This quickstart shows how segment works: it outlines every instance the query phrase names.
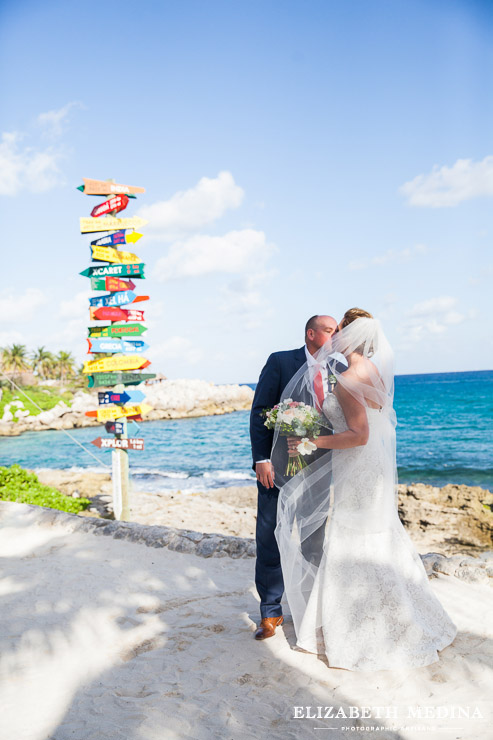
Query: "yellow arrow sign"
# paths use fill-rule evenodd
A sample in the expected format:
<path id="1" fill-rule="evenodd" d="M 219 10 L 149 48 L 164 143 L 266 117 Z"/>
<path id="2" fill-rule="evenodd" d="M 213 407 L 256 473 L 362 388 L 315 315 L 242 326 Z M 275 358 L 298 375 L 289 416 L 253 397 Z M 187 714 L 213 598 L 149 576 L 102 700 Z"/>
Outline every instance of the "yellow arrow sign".
<path id="1" fill-rule="evenodd" d="M 103 194 L 107 195 L 114 194 L 131 194 L 144 193 L 145 189 L 141 187 L 131 186 L 104 181 L 95 180 L 93 179 L 83 178 L 84 186 L 84 191 L 86 194 L 95 195 Z"/>
<path id="2" fill-rule="evenodd" d="M 103 372 L 115 370 L 131 370 L 138 369 L 148 361 L 140 355 L 119 355 L 111 357 L 104 358 L 97 360 L 92 360 L 84 362 L 83 373 Z"/>
<path id="3" fill-rule="evenodd" d="M 132 228 L 139 228 L 148 223 L 148 221 L 137 216 L 125 218 L 107 217 L 96 218 L 90 217 L 80 217 L 80 229 L 81 233 L 88 233 L 92 232 L 116 230 Z"/>
<path id="4" fill-rule="evenodd" d="M 104 247 L 91 245 L 93 259 L 115 263 L 128 264 L 138 263 L 141 260 L 134 254 L 129 252 L 117 250 L 110 247 Z"/>
<path id="5" fill-rule="evenodd" d="M 153 407 L 147 404 L 111 408 L 104 407 L 97 410 L 97 417 L 98 421 L 107 421 L 119 418 L 123 416 L 127 417 L 128 416 L 143 415 L 151 411 Z"/>

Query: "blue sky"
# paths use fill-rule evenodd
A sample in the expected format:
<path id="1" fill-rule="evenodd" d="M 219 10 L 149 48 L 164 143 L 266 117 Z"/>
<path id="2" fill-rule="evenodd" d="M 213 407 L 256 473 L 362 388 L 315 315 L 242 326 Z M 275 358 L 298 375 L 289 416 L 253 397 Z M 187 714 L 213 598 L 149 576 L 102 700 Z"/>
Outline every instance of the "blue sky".
<path id="1" fill-rule="evenodd" d="M 0 288 L 0 347 L 13 342 L 71 351 L 82 361 L 86 351 L 89 281 L 77 274 L 89 264 L 88 236 L 80 236 L 77 221 L 99 202 L 76 191 L 83 177 L 115 180 L 147 188 L 121 215 L 143 214 L 150 220 L 134 250 L 147 265 L 147 278 L 138 287 L 152 298 L 145 307 L 152 369 L 172 377 L 196 377 L 218 382 L 253 382 L 270 352 L 302 345 L 304 321 L 315 312 L 340 317 L 349 306 L 362 306 L 381 319 L 396 352 L 398 373 L 491 369 L 493 365 L 493 337 L 485 331 L 493 276 L 491 206 L 493 183 L 492 7 L 489 2 L 356 0 L 350 2 L 220 1 L 67 3 L 4 0 L 0 7 L 0 208 L 6 276 Z"/>

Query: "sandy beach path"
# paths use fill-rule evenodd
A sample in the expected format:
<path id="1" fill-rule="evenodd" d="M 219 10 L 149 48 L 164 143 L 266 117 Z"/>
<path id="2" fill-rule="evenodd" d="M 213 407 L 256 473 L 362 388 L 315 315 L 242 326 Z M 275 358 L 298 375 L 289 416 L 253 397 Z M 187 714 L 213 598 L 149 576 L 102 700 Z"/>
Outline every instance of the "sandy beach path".
<path id="1" fill-rule="evenodd" d="M 411 730 L 343 731 L 343 726 L 358 726 L 355 719 L 293 719 L 294 706 L 307 707 L 394 706 L 401 717 L 407 717 L 408 707 L 477 706 L 489 721 L 488 704 L 493 686 L 493 591 L 487 586 L 467 584 L 447 575 L 432 579 L 433 588 L 460 629 L 454 644 L 442 652 L 440 662 L 428 667 L 398 672 L 363 674 L 329 668 L 324 660 L 294 649 L 294 629 L 289 619 L 273 638 L 259 643 L 252 638 L 259 607 L 253 581 L 254 559 L 204 558 L 85 532 L 71 532 L 64 525 L 49 526 L 38 523 L 35 510 L 13 503 L 3 520 L 1 544 L 3 609 L 1 618 L 0 703 L 2 710 L 1 740 L 209 740 L 343 738 L 349 734 L 387 740 L 442 737 L 484 740 L 492 736 L 487 719 L 372 720 L 371 725 L 391 727 L 392 723 L 460 729 L 449 731 L 420 732 Z"/>

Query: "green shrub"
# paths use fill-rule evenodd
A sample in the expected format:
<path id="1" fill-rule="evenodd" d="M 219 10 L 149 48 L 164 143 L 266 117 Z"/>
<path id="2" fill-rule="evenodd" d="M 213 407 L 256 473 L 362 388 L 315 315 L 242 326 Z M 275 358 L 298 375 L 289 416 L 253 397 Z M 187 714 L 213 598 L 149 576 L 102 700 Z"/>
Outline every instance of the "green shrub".
<path id="1" fill-rule="evenodd" d="M 91 503 L 89 499 L 83 498 L 73 498 L 62 493 L 57 489 L 40 483 L 36 474 L 29 472 L 22 468 L 17 463 L 9 467 L 0 467 L 0 499 L 8 501 L 31 504 L 51 508 L 70 513 L 77 513 L 87 508 Z"/>

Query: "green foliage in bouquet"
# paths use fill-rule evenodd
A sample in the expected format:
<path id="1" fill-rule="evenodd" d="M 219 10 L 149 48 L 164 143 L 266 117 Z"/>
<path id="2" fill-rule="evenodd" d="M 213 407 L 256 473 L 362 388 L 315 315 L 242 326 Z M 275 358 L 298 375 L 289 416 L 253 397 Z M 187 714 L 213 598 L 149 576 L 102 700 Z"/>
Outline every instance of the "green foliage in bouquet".
<path id="1" fill-rule="evenodd" d="M 264 425 L 269 429 L 278 428 L 279 436 L 290 437 L 298 437 L 305 442 L 305 452 L 289 458 L 285 475 L 293 476 L 307 466 L 304 456 L 312 453 L 311 446 L 308 442 L 308 438 L 317 438 L 324 423 L 323 418 L 316 409 L 302 402 L 296 402 L 291 399 L 287 399 L 270 409 L 266 409 L 261 413 L 265 420 Z"/>
<path id="2" fill-rule="evenodd" d="M 36 475 L 22 468 L 17 463 L 9 467 L 0 467 L 0 499 L 10 501 L 47 507 L 70 513 L 77 513 L 87 508 L 91 503 L 89 499 L 83 498 L 73 498 L 62 493 L 56 489 L 40 483 Z"/>

